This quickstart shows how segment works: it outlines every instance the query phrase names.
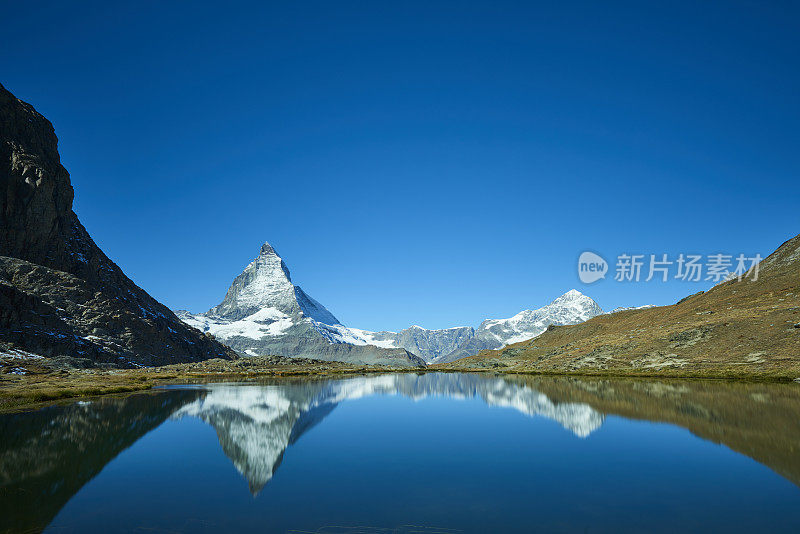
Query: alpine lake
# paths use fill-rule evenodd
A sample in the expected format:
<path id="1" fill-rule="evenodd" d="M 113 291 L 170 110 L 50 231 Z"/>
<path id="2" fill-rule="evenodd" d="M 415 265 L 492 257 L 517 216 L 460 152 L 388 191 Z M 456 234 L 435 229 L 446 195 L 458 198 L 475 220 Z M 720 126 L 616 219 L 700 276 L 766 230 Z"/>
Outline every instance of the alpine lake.
<path id="1" fill-rule="evenodd" d="M 678 380 L 613 379 L 453 373 L 400 373 L 315 380 L 281 380 L 169 387 L 122 397 L 105 397 L 0 416 L 0 532 L 154 532 L 407 533 L 440 534 L 510 532 L 800 532 L 800 384 Z"/>

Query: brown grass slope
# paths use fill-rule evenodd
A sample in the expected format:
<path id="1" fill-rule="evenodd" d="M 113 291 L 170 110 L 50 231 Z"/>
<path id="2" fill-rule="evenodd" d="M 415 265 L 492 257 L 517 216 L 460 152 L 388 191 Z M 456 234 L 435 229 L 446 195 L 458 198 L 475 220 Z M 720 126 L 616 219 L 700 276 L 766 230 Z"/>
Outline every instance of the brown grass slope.
<path id="1" fill-rule="evenodd" d="M 578 325 L 551 327 L 537 338 L 434 367 L 443 370 L 501 370 L 505 372 L 556 373 L 564 374 L 711 377 L 741 377 L 780 379 L 800 377 L 800 234 L 786 242 L 760 264 L 758 279 L 730 280 L 702 293 L 685 298 L 674 305 L 602 315 Z"/>

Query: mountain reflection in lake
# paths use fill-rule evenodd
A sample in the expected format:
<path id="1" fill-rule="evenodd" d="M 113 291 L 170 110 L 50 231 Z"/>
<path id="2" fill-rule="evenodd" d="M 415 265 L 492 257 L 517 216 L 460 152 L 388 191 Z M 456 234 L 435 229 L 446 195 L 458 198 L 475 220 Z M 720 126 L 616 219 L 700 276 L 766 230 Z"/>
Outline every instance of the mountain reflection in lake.
<path id="1" fill-rule="evenodd" d="M 271 478 L 287 447 L 328 415 L 341 402 L 376 395 L 401 395 L 416 400 L 432 396 L 441 396 L 458 399 L 478 397 L 490 405 L 510 407 L 528 415 L 541 415 L 557 422 L 580 437 L 586 436 L 602 424 L 603 416 L 587 405 L 567 402 L 556 405 L 543 394 L 524 386 L 507 382 L 501 379 L 486 379 L 474 375 L 427 374 L 423 375 L 389 375 L 373 377 L 361 377 L 338 381 L 314 382 L 259 387 L 243 385 L 209 385 L 207 395 L 180 409 L 174 416 L 194 416 L 210 424 L 216 431 L 224 452 L 248 481 L 252 492 L 257 493 Z"/>
<path id="2" fill-rule="evenodd" d="M 428 373 L 363 376 L 343 379 L 245 384 L 210 384 L 0 416 L 0 530 L 9 531 L 51 530 L 68 532 L 154 530 L 185 531 L 255 530 L 265 532 L 406 532 L 412 527 L 423 532 L 576 531 L 602 532 L 739 530 L 798 531 L 800 520 L 794 516 L 800 501 L 800 387 L 796 384 L 742 384 L 725 382 L 616 380 Z"/>

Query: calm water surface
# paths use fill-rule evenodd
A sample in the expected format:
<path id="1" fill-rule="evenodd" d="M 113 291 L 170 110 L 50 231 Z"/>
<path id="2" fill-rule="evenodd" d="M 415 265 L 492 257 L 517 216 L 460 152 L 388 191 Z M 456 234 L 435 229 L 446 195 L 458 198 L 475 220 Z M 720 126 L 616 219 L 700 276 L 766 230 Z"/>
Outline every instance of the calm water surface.
<path id="1" fill-rule="evenodd" d="M 0 531 L 103 532 L 214 532 L 227 531 L 348 533 L 573 532 L 800 531 L 800 385 L 578 379 L 450 374 L 407 374 L 259 384 L 220 384 L 167 390 L 0 417 Z"/>

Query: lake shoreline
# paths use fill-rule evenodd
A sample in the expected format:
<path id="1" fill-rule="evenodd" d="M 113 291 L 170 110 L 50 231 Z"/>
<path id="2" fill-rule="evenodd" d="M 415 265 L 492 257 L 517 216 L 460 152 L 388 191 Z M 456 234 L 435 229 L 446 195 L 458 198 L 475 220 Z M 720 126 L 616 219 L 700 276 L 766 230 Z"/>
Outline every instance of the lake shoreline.
<path id="1" fill-rule="evenodd" d="M 699 381 L 707 380 L 758 383 L 789 383 L 800 379 L 789 374 L 743 372 L 739 369 L 683 372 L 679 369 L 643 370 L 639 372 L 628 370 L 584 370 L 573 372 L 559 372 L 494 368 L 439 368 L 434 366 L 426 368 L 404 368 L 380 366 L 371 366 L 303 359 L 294 360 L 274 357 L 254 357 L 232 361 L 218 360 L 135 369 L 96 369 L 54 368 L 47 362 L 27 363 L 24 374 L 6 373 L 0 376 L 0 413 L 30 410 L 76 400 L 115 395 L 124 395 L 151 390 L 162 386 L 226 381 L 240 382 L 276 379 L 340 378 L 350 376 L 398 373 L 470 373 L 515 376 L 611 379 Z"/>

